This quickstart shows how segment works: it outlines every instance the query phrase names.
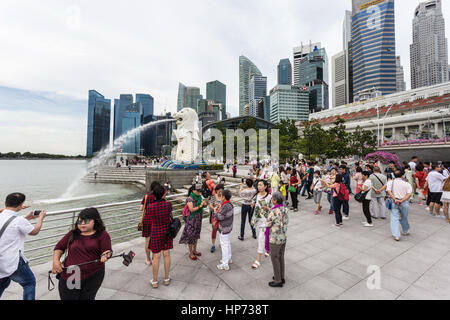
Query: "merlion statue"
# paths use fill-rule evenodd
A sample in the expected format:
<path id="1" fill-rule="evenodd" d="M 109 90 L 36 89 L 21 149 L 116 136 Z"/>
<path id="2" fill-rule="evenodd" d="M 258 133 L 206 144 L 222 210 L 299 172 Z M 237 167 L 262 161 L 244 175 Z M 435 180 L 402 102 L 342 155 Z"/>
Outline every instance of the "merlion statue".
<path id="1" fill-rule="evenodd" d="M 178 142 L 177 145 L 175 161 L 180 161 L 186 163 L 192 163 L 196 160 L 198 152 L 199 136 L 199 125 L 198 116 L 195 110 L 191 108 L 184 108 L 172 116 L 176 119 L 177 129 L 173 131 Z"/>

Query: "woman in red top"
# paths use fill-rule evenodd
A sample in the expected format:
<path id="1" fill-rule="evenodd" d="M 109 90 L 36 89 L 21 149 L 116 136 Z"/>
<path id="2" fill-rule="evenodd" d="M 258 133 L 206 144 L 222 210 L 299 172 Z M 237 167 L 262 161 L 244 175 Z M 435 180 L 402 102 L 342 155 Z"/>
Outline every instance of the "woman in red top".
<path id="1" fill-rule="evenodd" d="M 103 281 L 105 273 L 105 268 L 104 263 L 110 258 L 112 253 L 110 236 L 106 231 L 103 222 L 97 209 L 93 208 L 89 208 L 80 212 L 75 227 L 60 240 L 54 249 L 52 273 L 61 275 L 58 287 L 61 300 L 95 300 L 95 297 Z M 74 289 L 72 282 L 75 272 L 65 268 L 91 261 L 101 259 L 101 261 L 96 263 L 88 264 L 78 267 L 80 271 L 80 279 L 74 279 L 80 281 L 77 286 L 76 281 Z M 67 254 L 66 259 L 61 263 L 61 257 L 67 249 Z"/>
<path id="2" fill-rule="evenodd" d="M 143 212 L 142 219 L 143 226 L 142 231 L 142 235 L 145 239 L 145 250 L 146 256 L 147 258 L 145 264 L 150 265 L 152 260 L 151 257 L 151 253 L 149 249 L 148 250 L 149 245 L 150 235 L 151 225 L 149 221 L 148 220 L 146 224 L 143 223 L 143 219 L 148 210 L 149 206 L 156 200 L 153 194 L 154 187 L 161 184 L 157 181 L 153 181 L 151 184 L 150 189 L 150 193 L 144 196 L 144 197 L 141 202 L 140 211 Z"/>
<path id="3" fill-rule="evenodd" d="M 170 283 L 170 279 L 169 275 L 170 267 L 170 249 L 173 249 L 173 240 L 166 236 L 171 223 L 172 211 L 172 205 L 164 199 L 165 189 L 160 185 L 156 185 L 153 190 L 153 194 L 155 197 L 155 201 L 149 206 L 144 218 L 144 225 L 149 222 L 151 226 L 150 235 L 149 248 L 153 255 L 152 263 L 153 267 L 153 278 L 150 282 L 154 288 L 158 288 L 158 275 L 161 253 L 162 250 L 164 260 L 165 278 L 164 283 L 167 287 Z"/>
<path id="4" fill-rule="evenodd" d="M 290 192 L 291 197 L 292 201 L 292 205 L 294 212 L 298 212 L 298 186 L 300 182 L 299 179 L 296 169 L 293 169 L 290 178 L 290 186 L 288 187 L 295 187 L 296 189 L 296 191 L 294 192 Z M 287 172 L 290 173 L 290 172 L 291 171 Z"/>
<path id="5" fill-rule="evenodd" d="M 420 163 L 416 167 L 416 173 L 414 176 L 416 184 L 416 188 L 418 192 L 419 196 L 419 205 L 423 205 L 423 198 L 426 197 L 427 193 L 425 190 L 425 185 L 427 177 L 427 173 L 424 170 L 424 165 Z"/>

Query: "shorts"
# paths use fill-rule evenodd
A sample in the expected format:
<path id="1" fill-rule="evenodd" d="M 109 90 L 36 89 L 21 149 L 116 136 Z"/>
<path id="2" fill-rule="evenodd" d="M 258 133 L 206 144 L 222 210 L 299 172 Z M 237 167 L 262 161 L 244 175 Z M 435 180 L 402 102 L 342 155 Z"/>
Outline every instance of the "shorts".
<path id="1" fill-rule="evenodd" d="M 429 199 L 431 203 L 434 203 L 442 205 L 441 199 L 442 195 L 442 192 L 429 192 Z"/>
<path id="2" fill-rule="evenodd" d="M 314 197 L 314 201 L 316 204 L 320 204 L 323 191 L 319 191 L 315 190 L 313 192 Z"/>

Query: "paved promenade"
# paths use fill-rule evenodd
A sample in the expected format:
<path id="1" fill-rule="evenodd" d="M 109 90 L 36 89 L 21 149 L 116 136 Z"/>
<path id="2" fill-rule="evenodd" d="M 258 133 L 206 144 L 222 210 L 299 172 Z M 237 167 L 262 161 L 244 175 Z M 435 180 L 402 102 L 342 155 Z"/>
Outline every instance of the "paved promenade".
<path id="1" fill-rule="evenodd" d="M 143 239 L 114 246 L 115 253 L 133 250 L 137 255 L 130 267 L 123 266 L 120 259 L 113 259 L 107 263 L 106 277 L 96 299 L 195 299 L 207 300 L 212 299 L 300 299 L 370 299 L 404 300 L 415 299 L 450 299 L 450 224 L 425 213 L 424 208 L 414 204 L 410 214 L 411 235 L 396 243 L 390 235 L 389 220 L 375 220 L 375 228 L 364 228 L 361 223 L 364 219 L 360 204 L 352 200 L 350 218 L 341 230 L 332 226 L 335 217 L 328 215 L 328 204 L 323 200 L 324 214 L 313 216 L 313 201 L 300 199 L 300 210 L 297 214 L 290 211 L 290 220 L 286 253 L 286 285 L 282 288 L 272 288 L 267 285 L 272 276 L 272 266 L 269 258 L 264 258 L 260 270 L 252 270 L 251 265 L 256 256 L 257 243 L 250 235 L 248 224 L 246 231 L 246 239 L 243 243 L 237 239 L 240 222 L 240 208 L 236 209 L 232 239 L 233 263 L 229 272 L 215 269 L 221 255 L 219 246 L 214 254 L 210 253 L 210 225 L 204 220 L 199 250 L 203 254 L 197 262 L 189 260 L 186 247 L 178 244 L 178 238 L 172 251 L 171 286 L 163 286 L 163 265 L 160 266 L 160 287 L 154 290 L 148 281 L 152 278 L 152 269 L 144 264 Z M 59 299 L 57 288 L 50 293 L 47 289 L 47 271 L 51 268 L 49 264 L 32 267 L 37 277 L 37 300 Z M 367 284 L 368 266 L 377 265 L 381 268 L 381 289 L 369 290 Z M 3 299 L 21 299 L 21 288 L 13 283 L 5 293 Z"/>

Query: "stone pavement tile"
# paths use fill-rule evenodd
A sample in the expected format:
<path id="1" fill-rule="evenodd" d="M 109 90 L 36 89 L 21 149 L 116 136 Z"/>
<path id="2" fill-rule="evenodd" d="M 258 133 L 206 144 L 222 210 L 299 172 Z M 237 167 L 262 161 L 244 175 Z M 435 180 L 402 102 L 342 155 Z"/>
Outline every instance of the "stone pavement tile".
<path id="1" fill-rule="evenodd" d="M 250 274 L 250 273 L 239 268 L 235 268 L 231 267 L 230 271 L 222 271 L 222 273 L 220 276 L 221 280 L 223 281 L 230 287 L 234 290 L 236 290 L 241 287 L 244 286 L 248 285 L 250 283 L 252 284 L 256 282 L 256 278 Z"/>
<path id="2" fill-rule="evenodd" d="M 50 291 L 49 292 L 45 294 L 40 297 L 39 296 L 39 300 L 60 300 L 59 292 L 57 286 L 54 290 Z M 56 283 L 55 284 L 56 286 Z"/>
<path id="3" fill-rule="evenodd" d="M 294 264 L 307 258 L 309 257 L 311 257 L 302 251 L 295 248 L 290 248 L 285 251 L 285 263 L 288 264 Z"/>
<path id="4" fill-rule="evenodd" d="M 128 267 L 122 264 L 123 260 L 124 259 L 120 258 L 119 257 L 119 261 L 122 265 L 116 269 L 115 270 L 129 273 L 138 274 L 151 274 L 152 272 L 152 266 L 150 265 L 146 265 L 144 261 L 146 260 L 136 260 L 138 261 L 133 260 L 133 261 Z M 160 258 L 160 268 L 163 264 Z"/>
<path id="5" fill-rule="evenodd" d="M 388 267 L 391 266 L 396 267 L 400 269 L 404 269 L 414 273 L 422 274 L 426 272 L 427 270 L 431 268 L 434 263 L 433 261 L 421 259 L 422 260 L 416 259 L 414 259 L 410 257 L 401 255 L 397 257 L 384 266 Z"/>
<path id="6" fill-rule="evenodd" d="M 35 294 L 36 300 L 38 300 L 43 296 L 49 293 L 48 286 L 48 278 L 44 279 L 37 281 L 36 286 L 36 290 Z M 55 285 L 55 290 L 57 290 L 59 281 L 55 279 L 55 278 L 52 274 L 52 279 Z M 19 292 L 22 293 L 22 290 Z"/>
<path id="7" fill-rule="evenodd" d="M 23 290 L 23 288 L 17 283 L 13 281 L 11 281 L 9 286 L 5 291 L 5 293 L 16 294 L 22 294 Z"/>
<path id="8" fill-rule="evenodd" d="M 421 274 L 421 273 L 417 272 L 413 272 L 408 269 L 408 268 L 396 266 L 391 264 L 384 265 L 381 269 L 382 274 L 386 274 L 406 282 L 411 283 L 415 282 L 416 280 L 420 278 Z"/>
<path id="9" fill-rule="evenodd" d="M 324 262 L 333 266 L 335 266 L 343 262 L 348 259 L 348 258 L 339 255 L 329 251 L 325 251 L 313 256 L 313 258 L 318 259 Z"/>
<path id="10" fill-rule="evenodd" d="M 311 257 L 317 254 L 322 252 L 324 250 L 317 247 L 312 244 L 312 242 L 308 242 L 308 243 L 301 244 L 300 246 L 297 246 L 294 248 L 303 253 L 309 257 Z M 289 246 L 289 242 L 288 240 L 286 252 L 288 251 Z"/>
<path id="11" fill-rule="evenodd" d="M 189 284 L 197 284 L 213 286 L 217 287 L 221 281 L 219 277 L 214 273 L 205 265 L 204 265 L 191 277 L 189 277 Z"/>
<path id="12" fill-rule="evenodd" d="M 403 293 L 412 283 L 413 282 L 410 282 L 404 281 L 389 275 L 382 271 L 381 276 L 381 289 L 389 291 L 398 296 L 399 295 Z"/>
<path id="13" fill-rule="evenodd" d="M 305 259 L 295 264 L 295 266 L 300 266 L 305 268 L 317 275 L 333 267 L 332 265 L 314 257 L 310 257 L 310 258 Z"/>
<path id="14" fill-rule="evenodd" d="M 201 257 L 197 260 L 195 261 L 190 259 L 188 255 L 187 255 L 176 261 L 176 264 L 171 264 L 175 267 L 181 266 L 188 267 L 196 269 L 199 269 L 203 265 L 201 261 L 199 259 L 201 259 Z"/>
<path id="15" fill-rule="evenodd" d="M 287 282 L 285 286 L 281 288 L 273 288 L 267 285 L 272 280 L 264 281 L 260 280 L 249 283 L 233 288 L 234 291 L 245 300 L 274 300 L 279 299 L 280 294 L 284 291 L 289 289 L 287 285 L 290 285 L 290 288 L 294 287 L 295 283 L 291 281 L 291 283 L 289 284 L 288 279 L 286 279 Z"/>
<path id="16" fill-rule="evenodd" d="M 98 292 L 96 296 L 96 300 L 110 300 L 117 292 L 118 294 L 118 290 L 111 289 L 107 288 L 101 287 Z"/>
<path id="17" fill-rule="evenodd" d="M 414 283 L 414 287 L 415 286 L 426 289 L 435 293 L 439 295 L 443 299 L 450 300 L 450 281 L 446 279 L 442 276 L 440 274 L 427 272 L 429 273 L 424 275 L 418 280 Z"/>
<path id="18" fill-rule="evenodd" d="M 110 299 L 111 300 L 142 300 L 145 298 L 142 296 L 127 292 L 123 292 L 119 291 L 113 295 Z"/>
<path id="19" fill-rule="evenodd" d="M 181 295 L 182 293 L 189 284 L 187 282 L 175 280 L 172 279 L 172 280 L 169 286 L 165 286 L 161 281 L 157 289 L 151 288 L 151 289 L 145 297 L 144 299 L 150 298 L 157 299 L 170 300 L 174 300 L 178 299 Z"/>
<path id="20" fill-rule="evenodd" d="M 314 292 L 308 291 L 303 287 L 302 286 L 298 286 L 288 291 L 283 291 L 278 297 L 279 299 L 284 300 L 322 300 L 322 298 Z"/>
<path id="21" fill-rule="evenodd" d="M 301 289 L 307 292 L 311 292 L 321 300 L 329 300 L 334 298 L 343 293 L 345 289 L 324 278 L 320 276 L 316 276 L 300 286 Z"/>
<path id="22" fill-rule="evenodd" d="M 320 278 L 321 277 L 328 280 L 332 282 L 338 286 L 344 289 L 348 289 L 355 285 L 362 280 L 361 279 L 360 277 L 359 277 L 344 271 L 336 268 L 335 268 L 328 270 L 323 273 L 320 274 Z"/>
<path id="23" fill-rule="evenodd" d="M 189 283 L 186 287 L 177 298 L 177 300 L 211 300 L 215 293 L 217 289 L 217 287 L 212 286 L 208 286 L 197 284 Z"/>
<path id="24" fill-rule="evenodd" d="M 341 270 L 354 275 L 362 279 L 366 278 L 368 275 L 367 270 L 367 266 L 357 261 L 352 258 L 344 262 L 337 266 L 337 268 Z"/>
<path id="25" fill-rule="evenodd" d="M 1 298 L 2 301 L 9 301 L 14 300 L 16 301 L 23 300 L 23 294 L 15 293 L 8 293 L 5 291 Z"/>
<path id="26" fill-rule="evenodd" d="M 135 276 L 131 278 L 128 282 L 121 290 L 122 291 L 133 293 L 141 296 L 145 296 L 148 295 L 152 288 L 151 285 L 150 281 L 152 277 L 147 276 L 135 275 Z"/>
<path id="27" fill-rule="evenodd" d="M 346 258 L 352 258 L 352 257 L 357 255 L 360 254 L 360 251 L 348 248 L 345 247 L 345 244 L 337 244 L 339 245 L 332 244 L 332 246 L 327 249 L 327 252 L 330 252 Z"/>
<path id="28" fill-rule="evenodd" d="M 193 277 L 194 277 L 199 270 L 202 266 L 201 262 L 199 266 L 199 267 L 186 266 L 182 265 L 173 265 L 171 268 L 170 275 L 171 279 L 182 281 L 188 281 Z"/>
<path id="29" fill-rule="evenodd" d="M 390 258 L 382 258 L 372 254 L 370 250 L 366 253 L 361 253 L 353 257 L 352 259 L 367 267 L 375 265 L 380 267 L 384 265 L 389 262 L 390 262 Z"/>
<path id="30" fill-rule="evenodd" d="M 331 243 L 333 243 L 329 241 L 329 240 L 321 238 L 317 238 L 309 242 L 308 243 L 322 250 L 326 250 L 329 249 Z"/>
<path id="31" fill-rule="evenodd" d="M 315 277 L 315 273 L 308 269 L 301 266 L 297 264 L 292 264 L 294 265 L 286 265 L 285 273 L 287 278 L 291 279 L 300 285 L 306 282 Z"/>
<path id="32" fill-rule="evenodd" d="M 378 289 L 370 290 L 367 285 L 367 281 L 363 280 L 343 293 L 336 298 L 339 300 L 395 300 L 399 296 L 387 290 L 382 289 Z"/>
<path id="33" fill-rule="evenodd" d="M 428 263 L 433 264 L 437 262 L 441 259 L 442 259 L 445 253 L 440 252 L 442 251 L 437 251 L 430 249 L 425 251 L 417 250 L 415 246 L 414 248 L 411 249 L 398 256 L 400 258 L 410 259 L 414 261 L 414 260 L 425 261 L 430 262 Z"/>
<path id="34" fill-rule="evenodd" d="M 221 281 L 212 298 L 212 300 L 242 300 L 242 298 L 233 290 L 227 286 Z"/>
<path id="35" fill-rule="evenodd" d="M 435 292 L 413 285 L 406 290 L 406 291 L 402 293 L 400 297 L 404 299 L 411 300 L 441 300 L 446 299 L 442 297 L 442 296 Z"/>
<path id="36" fill-rule="evenodd" d="M 102 287 L 118 290 L 121 290 L 134 276 L 135 278 L 135 274 L 121 271 L 117 270 L 106 270 L 105 275 L 105 277 L 102 284 Z M 151 268 L 147 274 L 147 275 L 142 274 L 142 276 L 147 276 L 147 280 L 152 278 Z"/>

